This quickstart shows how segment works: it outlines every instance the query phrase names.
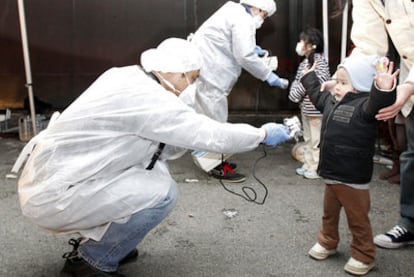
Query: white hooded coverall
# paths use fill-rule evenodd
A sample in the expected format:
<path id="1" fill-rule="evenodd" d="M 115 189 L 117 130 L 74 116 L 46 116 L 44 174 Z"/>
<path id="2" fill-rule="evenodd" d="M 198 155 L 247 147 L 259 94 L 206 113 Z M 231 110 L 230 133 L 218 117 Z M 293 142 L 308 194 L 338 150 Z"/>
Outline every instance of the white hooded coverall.
<path id="1" fill-rule="evenodd" d="M 214 13 L 210 18 L 205 21 L 195 33 L 191 40 L 197 47 L 201 53 L 203 58 L 203 64 L 197 84 L 197 96 L 195 109 L 200 112 L 208 116 L 221 122 L 227 122 L 228 112 L 227 97 L 241 74 L 242 68 L 258 79 L 265 81 L 271 73 L 271 69 L 267 67 L 254 51 L 256 44 L 256 30 L 255 23 L 252 17 L 241 4 L 229 1 Z"/>
<path id="2" fill-rule="evenodd" d="M 248 151 L 258 146 L 265 138 L 265 131 L 245 124 L 222 124 L 196 113 L 172 93 L 167 91 L 137 66 L 130 66 L 120 68 L 112 68 L 103 74 L 77 99 L 63 112 L 53 125 L 39 134 L 39 139 L 24 168 L 18 183 L 18 191 L 23 214 L 40 227 L 53 232 L 62 233 L 80 233 L 83 237 L 100 240 L 111 222 L 125 222 L 130 215 L 146 208 L 154 206 L 165 198 L 173 181 L 165 160 L 171 158 L 164 154 L 152 170 L 145 170 L 160 142 L 179 147 L 226 153 Z"/>

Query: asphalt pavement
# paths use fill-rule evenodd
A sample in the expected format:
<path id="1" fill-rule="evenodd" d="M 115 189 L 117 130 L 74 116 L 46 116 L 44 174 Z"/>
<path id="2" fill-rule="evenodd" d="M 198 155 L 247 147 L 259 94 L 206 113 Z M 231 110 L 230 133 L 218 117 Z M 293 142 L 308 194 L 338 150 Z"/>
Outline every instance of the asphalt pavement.
<path id="1" fill-rule="evenodd" d="M 348 229 L 345 214 L 341 214 L 340 229 L 340 241 L 337 254 L 324 261 L 315 261 L 306 254 L 316 241 L 316 236 L 321 224 L 322 204 L 324 185 L 320 179 L 308 180 L 295 174 L 295 168 L 301 164 L 291 157 L 291 148 L 295 145 L 291 142 L 275 148 L 265 148 L 266 156 L 258 161 L 254 170 L 255 161 L 264 155 L 262 146 L 250 152 L 235 155 L 230 160 L 238 164 L 238 171 L 248 176 L 247 181 L 241 184 L 227 184 L 228 188 L 240 193 L 243 186 L 250 186 L 257 192 L 257 202 L 262 201 L 267 189 L 269 194 L 262 205 L 247 201 L 226 191 L 218 181 L 199 170 L 193 163 L 189 154 L 170 163 L 170 170 L 178 184 L 179 196 L 176 207 L 168 217 L 150 233 L 138 247 L 140 253 L 138 261 L 120 267 L 120 272 L 129 276 L 167 277 L 228 276 L 264 276 L 268 277 L 285 276 L 350 276 L 342 270 L 350 255 L 351 234 Z M 0 138 L 0 277 L 27 276 L 58 276 L 64 262 L 62 254 L 72 249 L 67 242 L 71 236 L 57 236 L 43 231 L 23 217 L 20 211 L 16 187 L 17 179 L 10 179 L 6 177 L 24 144 L 15 137 Z M 399 213 L 399 185 L 393 185 L 378 179 L 379 174 L 386 169 L 384 165 L 376 164 L 371 186 L 371 209 L 370 216 L 374 234 L 386 231 L 397 222 Z M 398 250 L 377 249 L 376 266 L 368 276 L 413 276 L 412 269 L 414 253 L 414 246 Z M 252 176 L 254 175 L 263 183 L 265 188 Z"/>

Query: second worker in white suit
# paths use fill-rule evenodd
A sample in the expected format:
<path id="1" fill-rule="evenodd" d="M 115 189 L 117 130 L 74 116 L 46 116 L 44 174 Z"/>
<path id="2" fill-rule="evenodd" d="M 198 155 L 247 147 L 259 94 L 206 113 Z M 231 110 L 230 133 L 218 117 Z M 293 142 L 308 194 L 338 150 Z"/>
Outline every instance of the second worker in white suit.
<path id="1" fill-rule="evenodd" d="M 280 78 L 258 56 L 265 53 L 256 43 L 256 30 L 260 28 L 264 20 L 276 13 L 276 5 L 274 0 L 241 0 L 240 3 L 229 1 L 217 10 L 212 16 L 208 18 L 190 38 L 192 43 L 197 46 L 203 57 L 203 66 L 200 72 L 200 77 L 196 83 L 197 93 L 193 103 L 187 103 L 199 112 L 221 122 L 226 122 L 228 118 L 228 107 L 227 98 L 240 75 L 243 69 L 259 80 L 266 81 L 271 86 L 277 86 L 285 89 L 288 85 L 288 80 Z M 234 171 L 234 164 L 222 163 L 217 159 L 217 167 L 210 171 L 214 177 L 234 182 L 240 182 L 245 180 L 244 176 Z"/>

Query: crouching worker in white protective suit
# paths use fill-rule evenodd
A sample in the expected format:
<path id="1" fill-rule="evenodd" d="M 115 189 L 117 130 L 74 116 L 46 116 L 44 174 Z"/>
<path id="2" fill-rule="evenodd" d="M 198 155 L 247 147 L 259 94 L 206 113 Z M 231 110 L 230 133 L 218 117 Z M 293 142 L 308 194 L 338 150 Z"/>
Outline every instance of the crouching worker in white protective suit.
<path id="1" fill-rule="evenodd" d="M 244 124 L 220 123 L 196 112 L 181 101 L 180 97 L 188 92 L 188 88 L 198 77 L 201 64 L 200 52 L 185 40 L 170 37 L 156 48 L 145 51 L 141 57 L 141 63 L 145 71 L 137 65 L 108 69 L 45 130 L 34 138 L 36 144 L 17 183 L 22 213 L 35 224 L 48 231 L 64 234 L 79 234 L 81 239 L 69 241 L 76 248 L 65 255 L 67 259 L 61 272 L 79 276 L 123 276 L 116 271 L 120 265 L 138 255 L 136 248 L 148 232 L 160 223 L 172 209 L 176 198 L 176 185 L 169 173 L 166 160 L 178 157 L 173 152 L 174 148 L 197 149 L 224 153 L 248 151 L 255 148 L 261 143 L 274 146 L 289 139 L 289 130 L 282 124 L 268 123 L 259 128 Z M 163 152 L 163 144 L 169 145 Z"/>
<path id="2" fill-rule="evenodd" d="M 197 46 L 203 57 L 203 63 L 199 79 L 196 83 L 197 91 L 196 101 L 194 107 L 197 111 L 221 122 L 226 122 L 228 118 L 228 107 L 227 98 L 238 79 L 243 69 L 259 80 L 266 81 L 271 86 L 276 86 L 286 89 L 289 83 L 287 79 L 280 78 L 260 57 L 266 53 L 261 47 L 256 45 L 256 29 L 260 28 L 264 20 L 276 13 L 276 5 L 274 0 L 240 0 L 240 3 L 228 1 L 203 23 L 200 27 L 189 39 Z M 245 180 L 245 176 L 236 172 L 234 163 L 221 162 L 221 155 L 216 155 L 199 151 L 194 151 L 193 156 L 195 163 L 212 176 L 230 182 L 241 182 Z M 228 158 L 232 155 L 227 154 L 224 158 Z"/>

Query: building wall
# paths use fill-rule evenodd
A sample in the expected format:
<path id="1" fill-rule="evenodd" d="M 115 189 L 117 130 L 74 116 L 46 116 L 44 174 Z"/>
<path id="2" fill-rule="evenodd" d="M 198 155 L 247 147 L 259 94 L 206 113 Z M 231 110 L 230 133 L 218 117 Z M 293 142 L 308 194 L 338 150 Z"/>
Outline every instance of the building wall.
<path id="1" fill-rule="evenodd" d="M 32 0 L 25 1 L 26 21 L 30 52 L 34 94 L 41 100 L 52 104 L 58 108 L 65 108 L 104 71 L 110 67 L 128 65 L 137 63 L 141 52 L 156 45 L 165 38 L 173 36 L 184 38 L 198 27 L 217 9 L 227 1 L 211 0 L 158 0 L 154 1 L 132 0 Z M 300 60 L 294 52 L 299 33 L 305 26 L 314 26 L 322 29 L 322 1 L 290 0 L 278 0 L 278 12 L 257 31 L 257 43 L 279 57 L 279 68 L 277 73 L 292 80 L 297 66 Z M 0 106 L 22 107 L 26 93 L 24 64 L 21 44 L 17 4 L 17 0 L 1 0 L 0 8 Z M 252 112 L 261 113 L 291 110 L 297 110 L 297 105 L 289 102 L 286 91 L 269 87 L 244 71 L 229 98 L 229 112 Z M 332 68 L 338 61 L 340 31 L 331 31 L 331 60 Z M 340 30 L 337 20 L 331 20 L 330 27 Z"/>

